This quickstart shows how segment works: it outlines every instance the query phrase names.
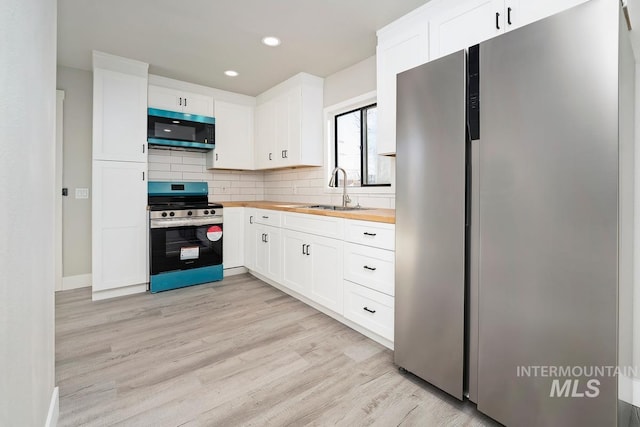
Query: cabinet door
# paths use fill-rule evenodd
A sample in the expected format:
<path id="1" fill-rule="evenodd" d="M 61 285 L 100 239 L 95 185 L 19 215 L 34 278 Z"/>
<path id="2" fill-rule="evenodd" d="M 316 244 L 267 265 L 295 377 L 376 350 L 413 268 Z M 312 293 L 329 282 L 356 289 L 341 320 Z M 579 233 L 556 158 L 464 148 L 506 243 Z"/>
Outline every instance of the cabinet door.
<path id="1" fill-rule="evenodd" d="M 279 228 L 271 227 L 266 227 L 266 236 L 268 252 L 268 259 L 266 276 L 272 280 L 280 282 L 282 277 L 282 254 L 281 235 L 281 231 Z"/>
<path id="2" fill-rule="evenodd" d="M 210 117 L 214 117 L 214 101 L 212 96 L 187 92 L 183 92 L 180 96 L 182 99 L 183 112 L 186 113 Z"/>
<path id="3" fill-rule="evenodd" d="M 504 0 L 468 0 L 454 7 L 450 7 L 436 14 L 429 22 L 430 60 L 432 60 L 479 43 L 505 32 Z"/>
<path id="4" fill-rule="evenodd" d="M 256 268 L 256 255 L 259 242 L 260 243 L 257 237 L 257 232 L 255 222 L 254 224 L 255 212 L 253 208 L 244 208 L 244 264 L 248 269 L 252 270 Z"/>
<path id="5" fill-rule="evenodd" d="M 311 283 L 310 268 L 311 261 L 310 257 L 306 255 L 306 249 L 309 242 L 306 234 L 289 230 L 283 230 L 282 241 L 283 267 L 282 284 L 304 296 L 310 297 L 310 287 Z"/>
<path id="6" fill-rule="evenodd" d="M 92 174 L 93 178 L 92 231 L 92 260 L 93 290 L 97 291 L 145 283 L 147 279 L 147 236 L 148 230 L 146 206 L 147 202 L 147 183 L 144 177 L 147 164 L 130 162 L 94 161 Z"/>
<path id="7" fill-rule="evenodd" d="M 147 116 L 147 78 L 103 69 L 94 69 L 93 141 L 93 160 L 107 160 L 141 162 L 146 162 Z"/>
<path id="8" fill-rule="evenodd" d="M 229 268 L 240 267 L 244 265 L 244 208 L 240 207 L 229 207 L 223 209 L 224 221 L 223 254 L 223 262 L 224 268 Z"/>
<path id="9" fill-rule="evenodd" d="M 254 165 L 253 151 L 254 131 L 254 106 L 235 104 L 216 100 L 215 105 L 216 129 L 216 137 L 215 150 L 209 153 L 214 157 L 213 167 L 219 169 L 252 170 Z"/>
<path id="10" fill-rule="evenodd" d="M 428 22 L 419 20 L 409 27 L 403 27 L 402 31 L 386 36 L 380 36 L 377 51 L 377 87 L 378 133 L 377 140 L 378 154 L 394 154 L 396 149 L 395 133 L 396 125 L 396 78 L 397 74 L 426 62 L 429 58 L 428 47 Z"/>
<path id="11" fill-rule="evenodd" d="M 504 13 L 506 17 L 506 29 L 511 30 L 536 21 L 555 14 L 587 1 L 588 0 L 506 0 L 505 9 Z"/>
<path id="12" fill-rule="evenodd" d="M 301 144 L 303 144 L 301 132 L 302 128 L 302 107 L 301 102 L 302 90 L 299 86 L 290 90 L 277 100 L 276 127 L 276 135 L 275 166 L 280 167 L 293 166 L 301 164 Z"/>
<path id="13" fill-rule="evenodd" d="M 182 99 L 179 94 L 179 92 L 173 89 L 161 87 L 159 86 L 149 85 L 148 90 L 148 104 L 149 108 L 153 108 L 170 111 L 182 111 Z"/>
<path id="14" fill-rule="evenodd" d="M 281 280 L 281 246 L 280 248 L 281 238 L 280 229 L 273 227 L 261 225 L 255 225 L 256 233 L 256 243 L 257 247 L 255 265 L 255 271 L 270 279 L 277 281 Z"/>
<path id="15" fill-rule="evenodd" d="M 309 244 L 306 251 L 307 257 L 311 259 L 310 274 L 311 281 L 310 298 L 320 304 L 340 314 L 343 313 L 343 241 L 317 236 L 308 236 Z"/>
<path id="16" fill-rule="evenodd" d="M 255 132 L 256 150 L 256 165 L 257 169 L 265 169 L 274 167 L 274 150 L 276 139 L 276 102 L 270 101 L 256 107 L 257 120 Z"/>

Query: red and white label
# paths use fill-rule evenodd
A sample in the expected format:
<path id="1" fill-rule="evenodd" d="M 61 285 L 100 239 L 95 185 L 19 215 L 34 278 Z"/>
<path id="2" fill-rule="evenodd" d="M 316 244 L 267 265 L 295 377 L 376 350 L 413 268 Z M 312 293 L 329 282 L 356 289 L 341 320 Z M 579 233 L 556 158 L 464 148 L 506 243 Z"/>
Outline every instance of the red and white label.
<path id="1" fill-rule="evenodd" d="M 211 241 L 217 241 L 221 239 L 222 237 L 222 228 L 218 226 L 210 226 L 207 231 L 207 238 Z"/>

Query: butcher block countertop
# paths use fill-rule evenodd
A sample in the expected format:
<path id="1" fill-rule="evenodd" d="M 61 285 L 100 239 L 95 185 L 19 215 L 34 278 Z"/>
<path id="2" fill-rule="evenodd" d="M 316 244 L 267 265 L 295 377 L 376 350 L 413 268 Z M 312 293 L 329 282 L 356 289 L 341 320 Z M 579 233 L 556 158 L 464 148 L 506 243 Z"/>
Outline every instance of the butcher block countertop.
<path id="1" fill-rule="evenodd" d="M 360 210 L 338 211 L 318 209 L 304 208 L 312 203 L 297 203 L 285 202 L 263 201 L 235 201 L 233 202 L 219 202 L 225 207 L 248 207 L 301 213 L 350 219 L 377 222 L 395 224 L 395 209 L 365 208 Z"/>

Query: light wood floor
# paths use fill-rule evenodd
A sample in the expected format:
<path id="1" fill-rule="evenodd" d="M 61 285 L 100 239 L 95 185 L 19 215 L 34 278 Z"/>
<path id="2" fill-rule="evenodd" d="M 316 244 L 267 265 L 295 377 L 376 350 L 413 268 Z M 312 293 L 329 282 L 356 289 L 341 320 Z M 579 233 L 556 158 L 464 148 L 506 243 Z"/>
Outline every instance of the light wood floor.
<path id="1" fill-rule="evenodd" d="M 60 426 L 213 426 L 260 425 L 277 426 L 293 425 L 466 426 L 486 426 L 494 424 L 476 411 L 473 405 L 461 403 L 413 376 L 400 373 L 394 365 L 392 352 L 338 322 L 249 275 L 239 275 L 219 282 L 156 294 L 144 294 L 91 303 L 90 288 L 56 293 L 56 382 L 60 389 Z"/>

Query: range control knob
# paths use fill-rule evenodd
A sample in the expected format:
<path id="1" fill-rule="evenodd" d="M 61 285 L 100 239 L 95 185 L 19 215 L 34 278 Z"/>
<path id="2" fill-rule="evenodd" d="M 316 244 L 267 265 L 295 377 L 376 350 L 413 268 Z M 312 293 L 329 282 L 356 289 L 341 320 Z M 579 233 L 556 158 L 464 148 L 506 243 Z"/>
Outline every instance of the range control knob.
<path id="1" fill-rule="evenodd" d="M 204 214 L 206 215 L 210 213 L 209 212 L 208 210 L 204 210 Z"/>
<path id="2" fill-rule="evenodd" d="M 188 216 L 192 216 L 193 215 L 192 211 L 188 211 L 187 214 Z"/>
<path id="3" fill-rule="evenodd" d="M 161 216 L 162 214 L 162 217 L 166 217 L 167 216 L 167 212 L 162 212 Z"/>
<path id="4" fill-rule="evenodd" d="M 210 214 L 211 212 L 211 215 L 213 215 L 215 214 L 215 210 L 211 210 Z"/>
<path id="5" fill-rule="evenodd" d="M 170 212 L 169 215 L 170 216 L 172 217 L 176 215 L 175 214 L 174 212 Z"/>

